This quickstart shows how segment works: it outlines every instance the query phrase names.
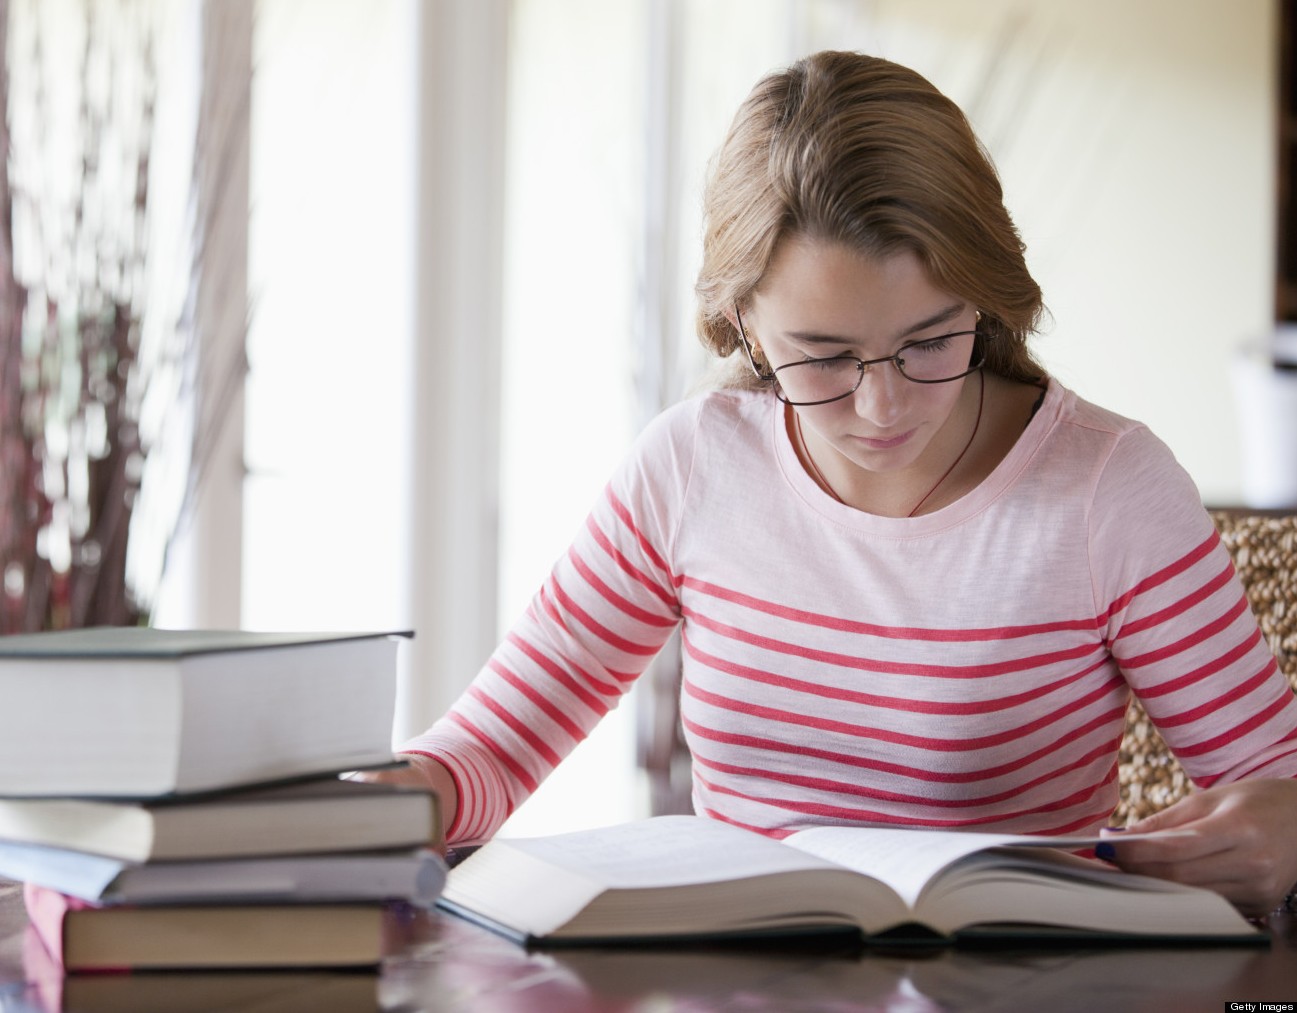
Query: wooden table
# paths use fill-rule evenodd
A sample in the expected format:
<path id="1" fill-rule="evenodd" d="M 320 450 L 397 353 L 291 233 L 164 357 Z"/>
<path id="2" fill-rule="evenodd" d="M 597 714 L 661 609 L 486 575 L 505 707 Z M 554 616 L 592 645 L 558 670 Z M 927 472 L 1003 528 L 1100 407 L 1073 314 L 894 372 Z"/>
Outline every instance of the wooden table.
<path id="1" fill-rule="evenodd" d="M 25 921 L 17 888 L 0 883 L 0 1011 L 30 1013 L 60 1010 L 182 1011 L 192 1009 L 288 1013 L 294 1011 L 370 1010 L 547 1013 L 693 1013 L 718 1010 L 746 1013 L 858 1013 L 880 1010 L 1074 1013 L 1145 1011 L 1149 1013 L 1217 1013 L 1233 1002 L 1297 1002 L 1297 923 L 1291 915 L 1271 918 L 1271 947 L 1053 949 L 852 954 L 811 948 L 728 951 L 697 947 L 673 950 L 589 950 L 531 953 L 469 924 L 435 913 L 393 915 L 393 954 L 380 973 L 255 973 L 97 975 L 68 978 L 23 969 Z"/>

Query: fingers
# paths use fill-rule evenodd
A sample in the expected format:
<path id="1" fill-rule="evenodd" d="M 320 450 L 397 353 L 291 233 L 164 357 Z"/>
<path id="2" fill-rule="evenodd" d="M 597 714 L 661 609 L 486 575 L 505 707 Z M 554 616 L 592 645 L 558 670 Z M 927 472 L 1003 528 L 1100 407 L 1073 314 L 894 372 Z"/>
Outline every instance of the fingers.
<path id="1" fill-rule="evenodd" d="M 1122 840 L 1122 835 L 1113 835 L 1109 861 L 1126 872 L 1159 878 L 1214 891 L 1223 895 L 1245 914 L 1259 917 L 1269 912 L 1291 887 L 1286 878 L 1291 874 L 1254 826 L 1244 823 L 1232 826 L 1230 821 L 1205 818 L 1196 822 L 1197 829 L 1181 829 L 1161 832 L 1156 837 L 1140 840 Z"/>
<path id="2" fill-rule="evenodd" d="M 1156 839 L 1120 842 L 1113 846 L 1114 854 L 1107 859 L 1126 872 L 1163 879 L 1216 892 L 1222 895 L 1248 916 L 1259 917 L 1268 913 L 1287 890 L 1277 869 L 1256 850 L 1215 836 L 1190 832 L 1170 834 Z"/>
<path id="3" fill-rule="evenodd" d="M 453 778 L 445 767 L 433 758 L 422 754 L 401 754 L 401 758 L 407 761 L 407 766 L 355 772 L 348 779 L 413 787 L 432 791 L 438 798 L 439 825 L 435 828 L 429 842 L 429 847 L 444 852 L 446 844 L 446 828 L 451 827 L 458 805 L 458 795 Z"/>
<path id="4" fill-rule="evenodd" d="M 1122 839 L 1122 835 L 1114 835 L 1096 850 L 1097 856 L 1116 865 L 1126 871 L 1184 882 L 1197 882 L 1207 878 L 1203 872 L 1228 862 L 1229 854 L 1237 849 L 1237 843 L 1219 835 L 1188 830 L 1179 830 L 1144 839 Z"/>
<path id="5" fill-rule="evenodd" d="M 1205 818 L 1213 814 L 1219 805 L 1219 800 L 1209 793 L 1203 792 L 1190 795 L 1160 811 L 1150 815 L 1126 827 L 1126 832 L 1137 833 L 1145 833 L 1156 832 L 1184 826 Z"/>
<path id="6" fill-rule="evenodd" d="M 1229 899 L 1246 914 L 1258 917 L 1269 912 L 1291 888 L 1297 873 L 1297 781 L 1260 779 L 1217 786 L 1197 793 L 1119 832 L 1107 834 L 1095 854 L 1127 871 L 1214 890 Z M 1134 833 L 1155 835 L 1145 839 L 1130 839 Z"/>

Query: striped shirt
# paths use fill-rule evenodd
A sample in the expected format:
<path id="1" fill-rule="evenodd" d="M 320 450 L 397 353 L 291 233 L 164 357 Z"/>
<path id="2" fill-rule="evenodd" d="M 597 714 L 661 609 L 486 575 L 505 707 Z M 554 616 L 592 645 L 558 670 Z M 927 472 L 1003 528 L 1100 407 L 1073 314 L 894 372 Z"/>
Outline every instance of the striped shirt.
<path id="1" fill-rule="evenodd" d="M 828 497 L 802 469 L 783 423 L 782 407 L 769 392 L 716 391 L 674 406 L 647 428 L 521 620 L 449 713 L 403 749 L 433 756 L 450 768 L 461 802 L 450 836 L 459 841 L 486 839 L 627 690 L 678 625 L 683 639 L 681 716 L 692 762 L 695 811 L 776 837 L 818 824 L 898 825 L 1029 833 L 1087 832 L 1104 825 L 1117 800 L 1116 759 L 1129 693 L 1136 693 L 1198 786 L 1256 776 L 1297 777 L 1297 702 L 1261 636 L 1231 563 L 1189 477 L 1148 429 L 1088 403 L 1052 381 L 1042 405 L 1015 446 L 977 489 L 939 511 L 912 518 L 877 517 Z"/>

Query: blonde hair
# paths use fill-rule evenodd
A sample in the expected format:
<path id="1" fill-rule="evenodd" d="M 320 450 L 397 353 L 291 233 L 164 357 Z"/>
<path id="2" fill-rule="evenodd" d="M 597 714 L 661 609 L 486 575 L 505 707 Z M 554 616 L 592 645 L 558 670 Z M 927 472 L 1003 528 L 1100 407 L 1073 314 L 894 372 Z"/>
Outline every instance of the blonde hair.
<path id="1" fill-rule="evenodd" d="M 738 336 L 726 314 L 744 301 L 760 283 L 780 241 L 791 235 L 839 243 L 875 258 L 910 250 L 921 260 L 936 286 L 968 301 L 981 311 L 988 370 L 1013 379 L 1035 381 L 1045 375 L 1025 344 L 1043 312 L 1040 289 L 1026 268 L 1023 244 L 1006 208 L 998 174 L 961 110 L 918 73 L 888 61 L 855 53 L 830 51 L 815 54 L 761 80 L 741 106 L 712 164 L 704 195 L 703 259 L 696 286 L 699 338 L 716 356 L 727 357 L 738 351 Z"/>

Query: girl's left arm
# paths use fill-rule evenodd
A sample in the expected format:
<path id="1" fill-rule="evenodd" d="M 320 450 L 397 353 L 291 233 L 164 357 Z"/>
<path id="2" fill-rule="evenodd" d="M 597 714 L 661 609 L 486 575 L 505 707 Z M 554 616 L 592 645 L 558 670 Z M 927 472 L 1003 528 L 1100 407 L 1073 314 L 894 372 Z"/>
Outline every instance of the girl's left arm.
<path id="1" fill-rule="evenodd" d="M 1128 829 L 1185 831 L 1156 840 L 1123 843 L 1114 837 L 1115 860 L 1122 868 L 1217 890 L 1249 914 L 1266 914 L 1297 884 L 1297 700 L 1259 629 L 1229 555 L 1201 503 L 1198 490 L 1164 445 L 1145 430 L 1136 430 L 1118 442 L 1096 486 L 1091 527 L 1091 558 L 1106 640 L 1121 671 L 1197 788 L 1193 795 Z"/>

